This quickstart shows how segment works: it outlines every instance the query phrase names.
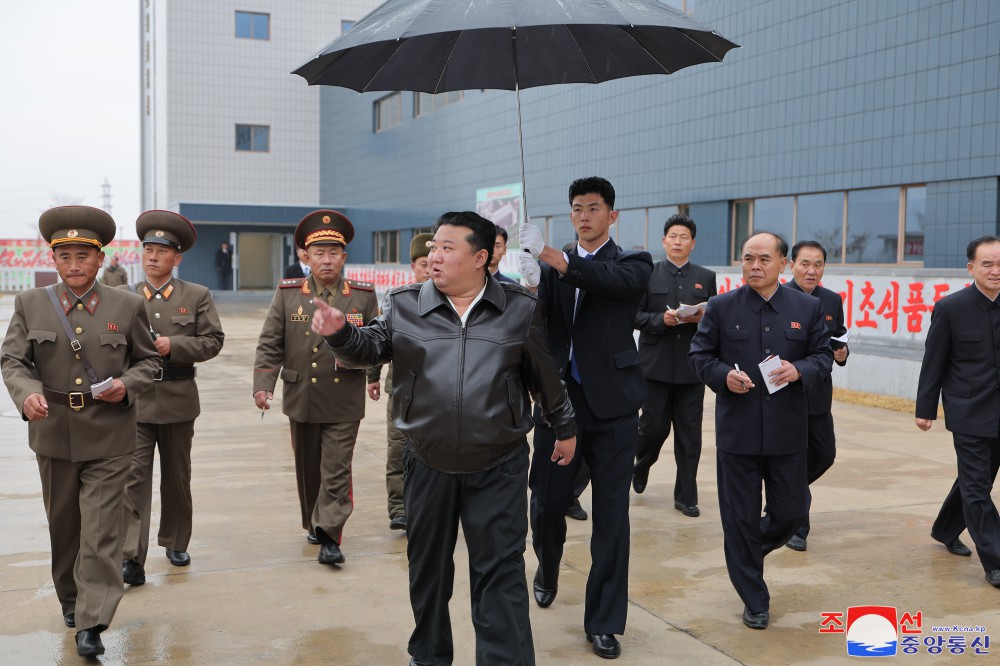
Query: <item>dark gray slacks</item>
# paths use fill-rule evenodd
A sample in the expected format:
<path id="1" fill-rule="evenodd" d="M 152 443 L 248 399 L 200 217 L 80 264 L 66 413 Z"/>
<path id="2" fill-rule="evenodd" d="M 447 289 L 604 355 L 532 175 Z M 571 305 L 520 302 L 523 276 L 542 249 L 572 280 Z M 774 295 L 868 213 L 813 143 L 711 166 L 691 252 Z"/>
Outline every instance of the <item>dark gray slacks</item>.
<path id="1" fill-rule="evenodd" d="M 49 529 L 52 554 L 52 577 L 63 614 L 74 610 L 78 629 L 109 626 L 124 592 L 122 573 L 122 523 L 124 491 L 131 459 L 130 455 L 79 462 L 36 455 Z"/>
<path id="2" fill-rule="evenodd" d="M 959 537 L 966 528 L 966 522 L 959 479 L 956 478 L 939 511 L 931 531 L 931 537 L 947 545 Z M 989 469 L 991 486 L 995 481 L 1000 465 L 1000 446 L 993 445 L 990 449 Z"/>
<path id="3" fill-rule="evenodd" d="M 408 522 L 407 537 L 410 597 L 415 623 L 408 645 L 409 654 L 417 660 L 436 665 L 452 664 L 454 651 L 448 603 L 452 595 L 454 579 L 454 552 L 460 523 L 466 540 L 469 558 L 472 620 L 476 635 L 476 663 L 482 666 L 535 664 L 530 624 L 524 554 L 527 532 L 527 502 L 528 447 L 526 440 L 523 449 L 515 458 L 492 469 L 470 474 L 449 474 L 432 469 L 417 459 L 408 448 L 404 451 L 404 491 Z"/>
<path id="4" fill-rule="evenodd" d="M 406 438 L 395 426 L 393 416 L 392 373 L 391 365 L 383 384 L 383 390 L 387 399 L 386 423 L 387 427 L 386 487 L 387 491 L 387 511 L 390 519 L 405 514 L 403 491 L 403 451 L 405 446 Z"/>
<path id="5" fill-rule="evenodd" d="M 191 491 L 191 453 L 194 430 L 194 420 L 168 424 L 137 424 L 137 446 L 132 455 L 125 496 L 125 525 L 123 549 L 123 559 L 134 559 L 144 565 L 147 557 L 151 520 L 152 486 L 154 450 L 159 448 L 161 477 L 160 487 L 161 505 L 158 545 L 180 552 L 187 551 L 193 529 L 193 503 Z"/>
<path id="6" fill-rule="evenodd" d="M 648 471 L 657 460 L 663 445 L 673 429 L 674 436 L 673 445 L 676 470 L 674 489 L 674 500 L 686 506 L 698 505 L 697 474 L 702 448 L 702 427 L 705 384 L 675 384 L 646 379 L 647 396 L 639 420 L 636 460 L 636 468 L 644 468 Z"/>
<path id="7" fill-rule="evenodd" d="M 832 412 L 818 415 L 810 414 L 808 418 L 807 481 L 809 485 L 816 481 L 832 467 L 836 454 L 836 442 Z M 810 529 L 809 514 L 812 499 L 811 490 L 807 489 L 806 517 L 795 533 L 804 539 L 808 536 Z"/>
<path id="8" fill-rule="evenodd" d="M 720 511 L 724 537 L 724 552 L 729 576 L 738 594 L 751 612 L 758 613 L 769 609 L 770 596 L 763 575 L 763 560 L 766 555 L 785 544 L 804 519 L 807 487 L 806 464 L 806 451 L 788 455 L 773 456 L 732 454 L 717 449 L 717 474 Z M 762 483 L 767 505 L 767 514 L 761 515 L 761 489 Z"/>
<path id="9" fill-rule="evenodd" d="M 1000 465 L 1000 438 L 984 438 L 957 433 L 952 433 L 957 456 L 958 477 L 943 505 L 932 529 L 932 535 L 947 544 L 959 535 L 962 527 L 967 526 L 984 570 L 989 571 L 1000 568 L 1000 516 L 990 494 Z M 960 518 L 955 506 L 961 505 Z"/>
<path id="10" fill-rule="evenodd" d="M 340 546 L 344 527 L 353 510 L 352 462 L 360 421 L 326 424 L 297 422 L 289 419 L 294 452 L 297 484 L 303 528 L 315 532 L 321 540 L 328 537 Z"/>

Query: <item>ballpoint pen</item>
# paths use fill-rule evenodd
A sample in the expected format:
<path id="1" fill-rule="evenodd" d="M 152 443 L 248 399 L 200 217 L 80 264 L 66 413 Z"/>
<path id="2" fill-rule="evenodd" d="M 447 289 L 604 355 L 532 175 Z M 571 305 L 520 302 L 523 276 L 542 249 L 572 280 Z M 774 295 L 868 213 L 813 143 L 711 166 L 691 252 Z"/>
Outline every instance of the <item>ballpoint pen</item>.
<path id="1" fill-rule="evenodd" d="M 742 374 L 742 372 L 738 364 L 739 363 L 735 364 L 735 368 L 738 374 Z M 740 384 L 741 384 L 741 388 L 745 390 L 746 388 L 745 383 L 741 379 Z"/>

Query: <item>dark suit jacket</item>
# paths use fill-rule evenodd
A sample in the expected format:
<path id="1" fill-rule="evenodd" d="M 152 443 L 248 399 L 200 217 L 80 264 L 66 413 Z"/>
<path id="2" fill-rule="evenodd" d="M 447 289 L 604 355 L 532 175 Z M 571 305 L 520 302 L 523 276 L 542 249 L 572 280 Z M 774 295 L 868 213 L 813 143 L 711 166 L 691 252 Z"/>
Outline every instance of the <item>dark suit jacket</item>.
<path id="1" fill-rule="evenodd" d="M 648 252 L 626 252 L 610 240 L 598 252 L 592 261 L 576 255 L 575 247 L 568 253 L 569 268 L 563 276 L 546 264 L 541 263 L 541 279 L 538 292 L 546 322 L 549 348 L 563 377 L 567 376 L 571 339 L 583 383 L 582 389 L 590 409 L 598 418 L 609 419 L 637 412 L 645 399 L 646 392 L 638 354 L 632 332 L 637 303 L 644 292 L 652 270 L 652 259 Z M 574 298 L 576 288 L 580 288 L 580 300 L 574 324 Z"/>
<path id="2" fill-rule="evenodd" d="M 284 279 L 288 279 L 305 278 L 306 276 L 300 264 L 297 260 L 287 268 L 284 273 Z"/>
<path id="3" fill-rule="evenodd" d="M 712 271 L 689 262 L 679 269 L 669 261 L 665 260 L 656 263 L 646 290 L 639 302 L 634 325 L 639 331 L 639 350 L 644 375 L 647 379 L 674 384 L 696 384 L 701 382 L 688 363 L 688 354 L 691 340 L 697 328 L 697 324 L 690 323 L 667 327 L 663 321 L 663 314 L 668 309 L 674 309 L 682 303 L 689 305 L 697 305 L 716 295 L 716 274 Z"/>
<path id="4" fill-rule="evenodd" d="M 832 337 L 839 337 L 846 333 L 846 327 L 844 323 L 843 302 L 839 294 L 821 286 L 817 286 L 810 295 L 819 298 L 828 335 Z M 810 387 L 807 393 L 809 404 L 809 413 L 813 415 L 825 414 L 831 411 L 832 405 L 832 377 L 828 376 L 822 381 Z M 794 279 L 784 285 L 801 292 L 801 288 Z M 846 361 L 837 363 L 842 366 L 846 365 Z"/>
<path id="5" fill-rule="evenodd" d="M 973 284 L 938 301 L 933 308 L 918 385 L 915 414 L 917 418 L 936 419 L 939 395 L 944 405 L 946 427 L 949 431 L 979 437 L 997 438 L 1000 424 L 1000 334 L 993 326 L 990 312 L 1000 305 L 993 303 Z M 1000 313 L 992 312 L 995 319 L 1000 320 Z"/>
<path id="6" fill-rule="evenodd" d="M 705 314 L 691 343 L 690 364 L 708 387 L 716 393 L 716 447 L 729 453 L 748 455 L 783 455 L 806 451 L 808 437 L 808 408 L 805 390 L 828 376 L 832 365 L 832 353 L 819 300 L 792 289 L 779 287 L 768 303 L 748 285 L 710 299 Z M 772 353 L 793 363 L 801 374 L 801 379 L 769 395 L 758 364 Z M 726 387 L 726 377 L 736 364 L 751 378 L 756 387 L 744 394 L 733 393 Z"/>
<path id="7" fill-rule="evenodd" d="M 517 281 L 505 275 L 498 271 L 492 275 L 493 277 L 500 282 L 505 282 L 510 283 L 517 284 Z"/>

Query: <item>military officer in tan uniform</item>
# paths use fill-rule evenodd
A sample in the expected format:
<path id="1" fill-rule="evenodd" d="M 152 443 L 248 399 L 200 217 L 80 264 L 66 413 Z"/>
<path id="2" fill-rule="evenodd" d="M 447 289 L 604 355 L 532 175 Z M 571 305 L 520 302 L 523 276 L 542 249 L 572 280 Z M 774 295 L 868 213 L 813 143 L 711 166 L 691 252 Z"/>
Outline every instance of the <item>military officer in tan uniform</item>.
<path id="1" fill-rule="evenodd" d="M 77 651 L 82 656 L 97 656 L 105 651 L 99 634 L 110 625 L 124 590 L 121 574 L 123 496 L 132 453 L 136 443 L 136 401 L 150 388 L 158 356 L 148 331 L 149 324 L 140 297 L 96 282 L 105 256 L 100 248 L 114 240 L 116 224 L 106 212 L 86 206 L 62 206 L 45 211 L 39 219 L 39 232 L 52 248 L 56 269 L 62 281 L 53 287 L 28 290 L 16 295 L 13 314 L 0 353 L 3 378 L 14 403 L 28 422 L 29 446 L 36 453 L 51 542 L 53 581 L 67 627 L 83 627 L 76 635 Z"/>
<path id="2" fill-rule="evenodd" d="M 384 390 L 388 397 L 387 403 L 387 446 L 386 481 L 388 500 L 388 513 L 390 520 L 389 526 L 391 530 L 406 530 L 407 522 L 403 494 L 404 479 L 403 474 L 403 452 L 405 445 L 405 437 L 395 426 L 393 416 L 392 383 L 392 365 L 390 364 L 385 379 Z M 429 250 L 429 242 L 434 238 L 432 233 L 423 233 L 413 236 L 410 246 L 411 266 L 415 283 L 425 283 L 430 278 Z"/>
<path id="3" fill-rule="evenodd" d="M 322 545 L 317 561 L 326 564 L 340 564 L 346 559 L 340 549 L 343 528 L 353 509 L 351 469 L 353 452 L 366 400 L 366 371 L 341 368 L 323 337 L 311 333 L 312 300 L 317 297 L 345 312 L 350 320 L 362 325 L 377 317 L 377 303 L 373 284 L 343 278 L 342 271 L 355 230 L 347 218 L 334 210 L 318 210 L 301 219 L 295 231 L 295 245 L 306 250 L 311 271 L 309 277 L 280 281 L 258 340 L 253 381 L 254 399 L 258 409 L 269 409 L 278 376 L 283 380 L 282 410 L 289 417 L 303 527 Z"/>
<path id="4" fill-rule="evenodd" d="M 129 585 L 141 585 L 146 581 L 144 568 L 149 544 L 154 449 L 159 449 L 161 506 L 158 539 L 172 565 L 185 566 L 191 562 L 187 551 L 192 531 L 191 452 L 195 418 L 201 413 L 194 364 L 217 357 L 223 345 L 224 333 L 209 288 L 173 277 L 173 269 L 180 265 L 184 253 L 196 243 L 196 231 L 190 221 L 175 212 L 152 210 L 141 213 L 136 222 L 136 232 L 142 243 L 145 279 L 127 288 L 142 297 L 151 327 L 150 333 L 162 361 L 154 376 L 153 389 L 138 402 L 137 448 L 133 453 L 125 500 L 125 539 L 123 553 L 123 579 Z"/>

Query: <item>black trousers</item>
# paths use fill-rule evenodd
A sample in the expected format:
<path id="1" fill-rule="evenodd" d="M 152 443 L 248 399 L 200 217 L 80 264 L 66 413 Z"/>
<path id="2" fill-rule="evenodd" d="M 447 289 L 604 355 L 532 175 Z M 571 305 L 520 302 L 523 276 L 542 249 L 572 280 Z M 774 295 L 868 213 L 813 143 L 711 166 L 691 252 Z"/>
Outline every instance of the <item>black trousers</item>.
<path id="1" fill-rule="evenodd" d="M 627 613 L 628 569 L 630 544 L 629 509 L 629 493 L 636 445 L 637 415 L 633 414 L 612 419 L 599 419 L 590 410 L 578 383 L 568 378 L 567 389 L 576 413 L 577 431 L 576 455 L 569 466 L 557 466 L 550 461 L 555 442 L 554 430 L 536 421 L 533 456 L 529 485 L 531 492 L 531 521 L 533 548 L 538 559 L 540 584 L 548 588 L 556 588 L 566 535 L 565 511 L 572 499 L 577 472 L 583 461 L 590 467 L 592 490 L 592 527 L 591 549 L 592 563 L 586 589 L 584 630 L 592 634 L 624 634 Z"/>
<path id="2" fill-rule="evenodd" d="M 529 615 L 524 556 L 527 533 L 527 500 L 528 446 L 526 440 L 523 449 L 515 458 L 490 470 L 467 474 L 448 474 L 433 469 L 416 459 L 408 445 L 404 450 L 404 501 L 407 511 L 407 548 L 410 598 L 415 624 L 408 646 L 409 654 L 417 660 L 435 665 L 452 664 L 454 652 L 448 603 L 452 595 L 454 579 L 454 552 L 460 522 L 465 538 L 469 559 L 472 620 L 476 636 L 476 663 L 480 665 L 533 665 L 535 661 Z"/>
<path id="3" fill-rule="evenodd" d="M 809 414 L 808 423 L 807 480 L 810 485 L 824 474 L 833 465 L 836 454 L 836 444 L 832 412 L 818 415 Z M 811 491 L 807 488 L 806 518 L 796 531 L 797 535 L 804 539 L 808 536 L 810 530 L 809 515 L 812 498 Z"/>
<path id="4" fill-rule="evenodd" d="M 988 571 L 1000 568 L 1000 517 L 990 495 L 1000 466 L 1000 438 L 982 438 L 952 433 L 958 461 L 958 477 L 946 498 L 932 527 L 931 536 L 942 543 L 949 544 L 968 526 L 969 533 L 975 545 L 984 570 Z"/>
<path id="5" fill-rule="evenodd" d="M 646 379 L 647 396 L 639 420 L 637 449 L 635 466 L 647 472 L 658 459 L 662 447 L 673 426 L 674 438 L 673 446 L 676 471 L 674 490 L 674 500 L 688 506 L 698 505 L 696 477 L 702 448 L 702 425 L 705 384 L 675 384 Z"/>
<path id="6" fill-rule="evenodd" d="M 724 552 L 729 576 L 738 594 L 751 612 L 761 612 L 769 609 L 769 593 L 763 577 L 763 559 L 767 554 L 784 545 L 801 523 L 805 514 L 806 482 L 806 452 L 777 456 L 741 455 L 717 450 L 717 471 L 720 511 L 724 536 Z M 767 504 L 767 513 L 761 516 L 761 500 L 762 482 Z"/>

